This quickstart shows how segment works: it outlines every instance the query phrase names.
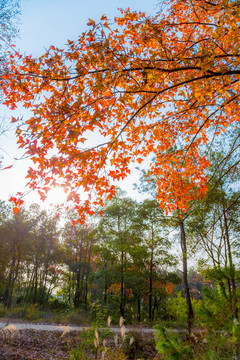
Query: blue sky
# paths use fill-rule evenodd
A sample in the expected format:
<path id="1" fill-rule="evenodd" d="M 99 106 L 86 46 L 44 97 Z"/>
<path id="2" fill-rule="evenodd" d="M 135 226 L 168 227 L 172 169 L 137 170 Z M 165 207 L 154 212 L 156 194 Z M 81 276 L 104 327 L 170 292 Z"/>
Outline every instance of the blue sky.
<path id="1" fill-rule="evenodd" d="M 67 1 L 63 0 L 22 0 L 22 13 L 21 40 L 16 43 L 22 48 L 34 54 L 41 54 L 43 50 L 53 44 L 60 47 L 64 45 L 67 39 L 75 39 L 86 29 L 88 20 L 90 18 L 96 21 L 105 13 L 110 19 L 119 14 L 118 8 L 125 8 L 130 7 L 131 10 L 140 10 L 149 13 L 154 13 L 157 4 L 156 0 L 152 0 L 148 1 L 144 0 L 70 0 Z"/>
<path id="2" fill-rule="evenodd" d="M 98 21 L 103 13 L 113 20 L 119 13 L 118 8 L 125 8 L 130 7 L 131 10 L 139 10 L 144 11 L 149 14 L 155 14 L 157 7 L 157 0 L 152 0 L 148 1 L 144 0 L 84 0 L 22 0 L 22 11 L 20 29 L 20 37 L 16 42 L 16 47 L 23 53 L 29 54 L 30 53 L 36 56 L 40 55 L 51 45 L 62 47 L 66 44 L 68 39 L 73 40 L 77 38 L 87 27 L 88 18 Z M 14 158 L 21 157 L 22 152 L 17 149 L 14 133 L 9 132 L 6 136 L 1 136 L 0 141 L 1 154 L 4 156 L 3 163 L 3 167 L 8 166 L 14 163 L 14 166 L 9 170 L 0 171 L 1 182 L 0 193 L 0 200 L 6 200 L 12 195 L 19 191 L 23 191 L 26 182 L 25 178 L 27 169 L 30 164 L 27 160 L 22 160 L 14 162 Z M 46 203 L 55 202 L 62 202 L 61 194 L 57 191 L 53 191 Z M 136 172 L 126 181 L 124 181 L 123 186 L 128 192 L 131 191 L 131 185 L 136 179 Z M 15 116 L 27 115 L 20 109 L 13 114 L 9 114 L 8 110 L 2 106 L 0 114 L 8 116 Z M 27 204 L 38 200 L 38 196 L 32 192 L 26 199 Z"/>

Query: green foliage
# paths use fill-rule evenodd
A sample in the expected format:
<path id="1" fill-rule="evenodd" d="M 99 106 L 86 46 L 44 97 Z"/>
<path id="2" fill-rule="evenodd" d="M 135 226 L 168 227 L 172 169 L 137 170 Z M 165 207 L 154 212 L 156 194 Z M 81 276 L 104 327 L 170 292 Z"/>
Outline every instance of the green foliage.
<path id="1" fill-rule="evenodd" d="M 91 321 L 91 317 L 89 313 L 82 310 L 77 310 L 70 308 L 72 309 L 67 309 L 63 311 L 59 311 L 57 310 L 52 313 L 52 318 L 53 322 L 59 323 L 80 325 L 82 326 L 84 325 L 88 325 Z"/>
<path id="2" fill-rule="evenodd" d="M 88 354 L 94 354 L 96 353 L 96 349 L 94 346 L 94 330 L 92 329 L 86 330 L 88 331 L 83 330 L 81 333 L 80 340 L 81 338 L 80 342 L 77 347 L 70 352 L 70 360 L 84 360 Z"/>
<path id="3" fill-rule="evenodd" d="M 31 321 L 34 320 L 38 320 L 40 317 L 40 310 L 38 306 L 36 305 L 38 304 L 33 304 L 35 305 L 31 305 L 27 308 L 25 317 L 26 319 Z"/>
<path id="4" fill-rule="evenodd" d="M 171 297 L 169 300 L 168 305 L 168 311 L 170 316 L 177 321 L 182 325 L 186 323 L 186 317 L 187 309 L 186 302 L 185 298 L 182 297 L 182 294 L 180 290 L 179 292 L 177 292 L 175 297 Z"/>
<path id="5" fill-rule="evenodd" d="M 84 360 L 90 358 L 108 360 L 125 360 L 127 359 L 124 353 L 122 346 L 116 343 L 114 347 L 109 337 L 114 334 L 108 329 L 98 329 L 93 326 L 89 330 L 81 332 L 80 341 L 77 347 L 70 352 L 70 360 Z"/>
<path id="6" fill-rule="evenodd" d="M 26 314 L 28 307 L 27 305 L 20 305 L 18 306 L 12 307 L 8 312 L 8 314 L 12 317 L 10 318 L 24 319 L 26 316 Z"/>
<path id="7" fill-rule="evenodd" d="M 92 321 L 96 324 L 103 324 L 105 321 L 105 324 L 108 317 L 108 310 L 106 306 L 102 304 L 98 301 L 95 302 L 91 303 L 91 309 Z"/>
<path id="8" fill-rule="evenodd" d="M 170 318 L 172 318 L 177 324 L 175 325 L 185 326 L 187 319 L 187 310 L 186 301 L 184 297 L 183 298 L 182 293 L 180 290 L 178 293 L 177 291 L 176 296 L 174 296 L 170 297 L 167 304 L 167 312 Z M 199 321 L 199 313 L 202 306 L 202 300 L 192 299 L 192 304 L 195 316 L 195 320 Z"/>
<path id="9" fill-rule="evenodd" d="M 163 328 L 160 326 L 156 326 L 155 328 L 156 332 L 155 336 L 156 342 L 156 348 L 159 353 L 164 359 L 171 360 L 176 360 L 185 359 L 189 356 L 193 356 L 191 354 L 191 348 L 181 339 L 181 335 L 168 332 Z"/>
<path id="10" fill-rule="evenodd" d="M 203 290 L 203 302 L 202 306 L 200 310 L 201 321 L 204 325 L 214 329 L 225 326 L 228 321 L 232 317 L 232 313 L 229 308 L 229 305 L 225 289 L 224 287 L 220 285 L 214 288 L 210 288 L 204 287 Z"/>
<path id="11" fill-rule="evenodd" d="M 7 311 L 6 307 L 2 304 L 0 302 L 0 317 L 4 317 L 7 316 Z"/>
<path id="12" fill-rule="evenodd" d="M 71 351 L 70 356 L 70 360 L 82 360 L 86 359 L 86 353 L 79 345 L 78 347 Z"/>
<path id="13" fill-rule="evenodd" d="M 59 311 L 63 311 L 68 310 L 70 309 L 70 305 L 63 300 L 63 299 L 55 297 L 51 297 L 48 301 L 48 305 L 50 309 Z"/>
<path id="14" fill-rule="evenodd" d="M 233 322 L 231 332 L 231 336 L 230 341 L 232 345 L 233 353 L 235 358 L 238 359 L 240 354 L 240 328 L 239 323 L 237 319 L 234 319 Z"/>
<path id="15" fill-rule="evenodd" d="M 189 339 L 187 339 L 186 335 L 179 332 L 171 332 L 171 330 L 167 331 L 161 327 L 156 327 L 156 347 L 159 353 L 164 359 L 171 360 L 185 359 L 188 360 L 201 360 L 199 359 L 210 360 L 216 359 L 220 360 L 239 359 L 240 351 L 240 327 L 238 322 L 235 318 L 234 320 L 225 324 L 225 329 L 211 329 L 211 331 L 203 330 L 194 330 Z"/>
<path id="16" fill-rule="evenodd" d="M 197 359 L 211 360 L 215 359 L 220 360 L 239 359 L 239 351 L 240 347 L 239 338 L 239 329 L 237 329 L 238 335 L 233 341 L 232 332 L 225 331 L 212 330 L 205 336 L 200 337 L 198 341 L 194 344 L 192 346 L 194 354 L 193 359 L 199 360 Z M 232 323 L 233 327 L 236 326 Z"/>

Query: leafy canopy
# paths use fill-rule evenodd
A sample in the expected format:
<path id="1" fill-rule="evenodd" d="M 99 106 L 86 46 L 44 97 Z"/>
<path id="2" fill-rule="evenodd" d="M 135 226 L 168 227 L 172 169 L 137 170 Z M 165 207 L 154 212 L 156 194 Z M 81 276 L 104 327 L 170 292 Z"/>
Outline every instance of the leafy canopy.
<path id="1" fill-rule="evenodd" d="M 74 201 L 79 211 L 92 212 L 92 205 L 102 204 L 104 193 L 110 199 L 116 193 L 111 181 L 125 178 L 130 172 L 130 164 L 136 162 L 140 163 L 149 156 L 155 156 L 155 161 L 150 164 L 150 175 L 157 178 L 157 196 L 161 207 L 171 211 L 177 208 L 186 211 L 190 201 L 203 196 L 207 190 L 205 169 L 210 165 L 202 149 L 227 127 L 239 121 L 239 114 L 240 38 L 239 26 L 240 20 L 239 1 L 217 0 L 170 0 L 165 9 L 160 11 L 154 16 L 147 16 L 143 13 L 120 9 L 121 15 L 115 18 L 112 25 L 104 14 L 99 23 L 89 20 L 89 29 L 75 41 L 68 41 L 67 49 L 59 49 L 52 46 L 47 53 L 37 59 L 16 54 L 12 62 L 12 70 L 3 79 L 3 87 L 6 97 L 5 103 L 14 109 L 19 101 L 34 113 L 26 122 L 26 127 L 19 128 L 17 132 L 19 146 L 26 149 L 34 164 L 28 171 L 29 185 L 31 189 L 37 189 L 43 198 L 50 187 L 60 183 L 68 193 L 68 199 Z M 79 188 L 89 193 L 89 200 L 81 201 Z M 88 140 L 92 133 L 96 134 L 92 143 Z"/>

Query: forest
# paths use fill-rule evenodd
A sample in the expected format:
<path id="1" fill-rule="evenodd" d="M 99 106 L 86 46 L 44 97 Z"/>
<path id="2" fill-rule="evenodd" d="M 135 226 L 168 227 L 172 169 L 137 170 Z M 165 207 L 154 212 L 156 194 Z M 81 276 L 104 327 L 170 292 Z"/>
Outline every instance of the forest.
<path id="1" fill-rule="evenodd" d="M 61 215 L 57 206 L 45 211 L 37 204 L 33 204 L 27 209 L 23 208 L 15 216 L 10 205 L 1 202 L 0 253 L 0 316 L 4 318 L 23 319 L 28 321 L 65 323 L 88 326 L 105 327 L 110 316 L 113 325 L 117 326 L 120 318 L 124 318 L 127 326 L 137 326 L 156 327 L 159 338 L 156 342 L 159 347 L 159 353 L 165 355 L 163 358 L 193 358 L 196 345 L 215 335 L 215 349 L 207 343 L 196 350 L 196 355 L 203 356 L 203 351 L 207 351 L 204 358 L 210 359 L 215 350 L 223 360 L 232 357 L 238 348 L 238 324 L 234 325 L 238 316 L 239 288 L 239 241 L 240 221 L 238 212 L 239 202 L 235 201 L 234 178 L 239 178 L 233 173 L 220 182 L 212 183 L 205 198 L 198 202 L 185 218 L 179 220 L 178 214 L 164 215 L 154 195 L 156 184 L 147 178 L 147 173 L 143 170 L 138 187 L 139 193 L 145 193 L 145 199 L 139 202 L 128 197 L 126 193 L 119 188 L 115 197 L 104 205 L 102 215 L 99 210 L 93 217 L 89 217 L 86 224 L 75 223 L 76 211 L 71 209 Z M 169 339 L 161 332 L 168 328 L 180 329 L 187 336 L 184 329 L 191 332 L 190 339 L 192 348 L 185 354 L 184 340 L 178 344 L 169 333 Z M 187 283 L 183 281 L 186 250 L 190 265 L 187 270 Z M 186 286 L 189 293 L 192 315 L 189 325 L 189 310 L 186 301 Z M 219 343 L 222 330 L 229 332 L 225 339 L 225 345 Z M 204 329 L 203 334 L 198 338 L 194 338 L 194 329 Z M 75 354 L 71 359 L 83 359 L 86 354 L 81 357 Z M 171 347 L 164 348 L 166 341 L 170 341 Z M 219 153 L 214 156 L 223 158 L 223 154 Z M 185 246 L 183 242 L 183 230 L 185 235 Z M 149 352 L 146 358 L 151 358 Z M 205 334 L 206 328 L 209 334 Z"/>
<path id="2" fill-rule="evenodd" d="M 239 130 L 240 22 L 239 0 L 169 0 L 159 2 L 154 15 L 122 8 L 112 20 L 104 13 L 99 21 L 89 19 L 86 30 L 75 40 L 68 40 L 64 49 L 53 45 L 38 57 L 15 50 L 13 45 L 7 52 L 2 46 L 1 81 L 2 104 L 12 111 L 11 121 L 19 148 L 31 163 L 26 178 L 28 189 L 11 196 L 8 202 L 0 201 L 0 315 L 3 325 L 0 331 L 0 356 L 17 359 L 103 359 L 107 360 L 148 359 L 240 359 L 239 290 L 240 272 L 239 163 L 240 134 Z M 59 337 L 54 333 L 17 330 L 17 321 L 85 326 L 78 334 L 66 328 Z M 44 209 L 38 204 L 27 205 L 24 200 L 28 192 L 37 192 L 43 202 L 53 188 L 64 189 L 67 204 Z M 14 39 L 14 26 L 10 21 L 17 15 L 9 5 L 19 6 L 19 1 L 4 0 L 1 5 L 4 42 Z M 117 186 L 134 171 L 139 172 L 134 189 L 139 193 L 138 200 Z M 1 172 L 13 168 L 12 164 L 1 168 Z M 3 351 L 16 351 L 8 356 Z"/>

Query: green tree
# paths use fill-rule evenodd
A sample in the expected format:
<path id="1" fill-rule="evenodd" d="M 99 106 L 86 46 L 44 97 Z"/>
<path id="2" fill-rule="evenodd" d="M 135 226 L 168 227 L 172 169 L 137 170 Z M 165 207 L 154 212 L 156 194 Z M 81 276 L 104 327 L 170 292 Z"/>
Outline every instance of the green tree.
<path id="1" fill-rule="evenodd" d="M 177 209 L 177 210 L 173 211 L 170 215 L 165 217 L 165 222 L 169 228 L 175 228 L 173 229 L 179 228 L 180 236 L 180 242 L 182 254 L 182 259 L 183 273 L 182 277 L 187 308 L 187 326 L 189 335 L 190 335 L 194 316 L 188 281 L 188 254 L 187 241 L 185 227 L 186 220 L 189 215 L 189 211 L 184 214 L 181 210 Z M 142 192 L 145 193 L 150 193 L 153 198 L 157 197 L 156 196 L 157 188 L 157 182 L 155 177 L 152 177 L 149 171 L 141 171 L 140 184 L 135 186 Z M 179 194 L 179 200 L 181 197 Z M 152 160 L 155 161 L 155 159 Z"/>
<path id="2" fill-rule="evenodd" d="M 157 269 L 162 266 L 173 265 L 173 256 L 170 255 L 168 251 L 170 247 L 170 243 L 167 237 L 166 230 L 166 220 L 159 206 L 159 203 L 155 200 L 146 200 L 139 204 L 137 211 L 136 217 L 136 221 L 138 229 L 141 233 L 142 237 L 142 244 L 144 244 L 146 248 L 147 253 L 145 259 L 145 265 L 148 270 L 148 279 L 149 285 L 148 294 L 149 320 L 152 321 L 154 317 L 154 311 L 156 304 L 156 300 L 153 305 L 153 284 Z"/>
<path id="3" fill-rule="evenodd" d="M 79 308 L 82 303 L 87 311 L 88 301 L 89 275 L 91 271 L 91 265 L 93 254 L 93 250 L 96 239 L 95 237 L 96 231 L 92 226 L 87 227 L 77 223 L 73 225 L 71 218 L 76 217 L 76 213 L 70 211 L 68 215 L 68 219 L 63 229 L 63 235 L 62 233 L 65 258 L 65 262 L 68 266 L 68 271 L 65 277 L 65 281 L 67 282 L 67 291 L 69 304 L 73 301 L 75 308 Z"/>
<path id="4" fill-rule="evenodd" d="M 42 303 L 47 302 L 53 290 L 57 285 L 60 280 L 59 267 L 59 263 L 61 263 L 61 254 L 59 240 L 58 220 L 56 208 L 48 211 L 42 210 L 38 204 L 32 204 L 29 208 L 29 215 L 32 226 L 30 243 L 31 245 L 31 254 L 28 258 L 27 269 L 26 298 L 34 303 Z"/>
<path id="5" fill-rule="evenodd" d="M 136 206 L 136 202 L 129 198 L 126 198 L 123 193 L 119 192 L 114 198 L 113 201 L 104 207 L 104 212 L 99 224 L 99 231 L 104 247 L 108 248 L 115 256 L 118 264 L 119 262 L 120 292 L 120 303 L 119 307 L 121 316 L 125 317 L 125 309 L 127 293 L 126 292 L 126 276 L 129 250 L 131 246 L 131 241 L 134 232 L 133 228 L 133 224 Z"/>
<path id="6" fill-rule="evenodd" d="M 18 213 L 16 216 L 8 218 L 5 220 L 1 227 L 1 237 L 5 244 L 5 250 L 4 252 L 7 260 L 7 264 L 5 270 L 5 280 L 4 301 L 5 305 L 9 308 L 12 304 L 12 302 L 15 285 L 17 282 L 21 268 L 21 266 L 26 258 L 30 251 L 29 243 L 31 228 L 31 223 L 29 219 L 27 211 L 22 209 L 21 213 Z"/>

